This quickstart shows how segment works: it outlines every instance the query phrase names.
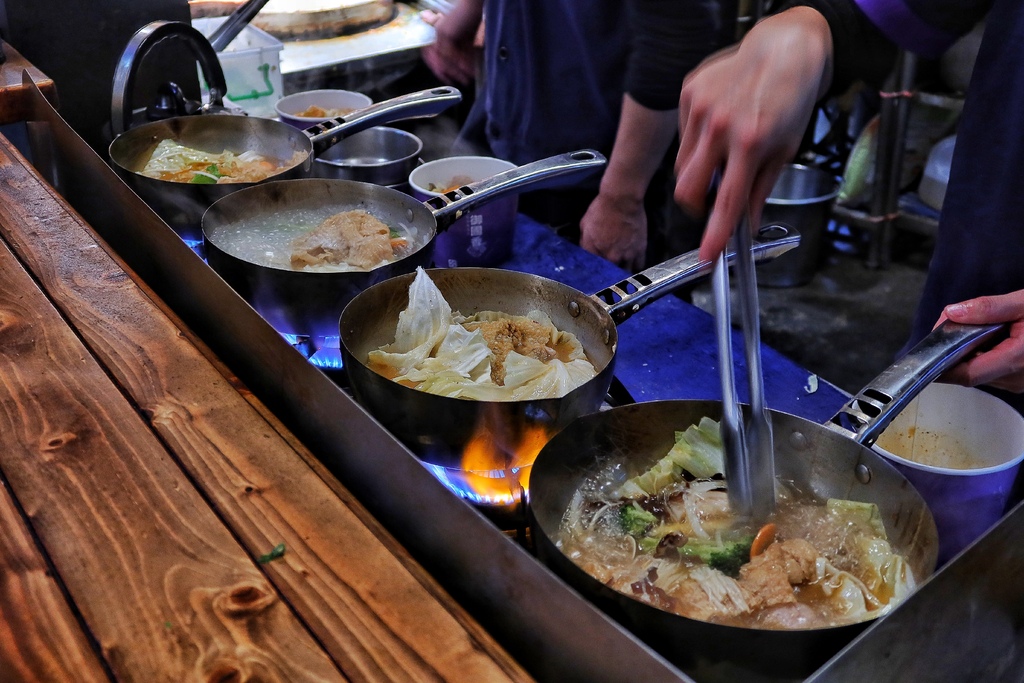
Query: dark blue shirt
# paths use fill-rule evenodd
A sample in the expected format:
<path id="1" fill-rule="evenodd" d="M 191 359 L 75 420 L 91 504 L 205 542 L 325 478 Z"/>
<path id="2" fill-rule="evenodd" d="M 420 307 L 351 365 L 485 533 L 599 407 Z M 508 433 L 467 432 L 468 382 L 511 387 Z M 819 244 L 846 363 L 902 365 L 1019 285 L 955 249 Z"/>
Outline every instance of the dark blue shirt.
<path id="1" fill-rule="evenodd" d="M 935 324 L 945 306 L 981 296 L 1004 294 L 1024 288 L 1024 83 L 1024 1 L 1011 0 L 796 0 L 796 4 L 810 4 L 823 11 L 836 39 L 836 69 L 863 56 L 864 44 L 875 43 L 865 28 L 850 11 L 855 6 L 876 25 L 877 30 L 906 49 L 934 56 L 947 47 L 957 35 L 970 29 L 978 18 L 988 12 L 983 36 L 957 132 L 957 140 L 939 224 L 935 249 L 907 348 L 925 336 Z M 1024 396 L 996 392 L 1024 413 Z"/>
<path id="2" fill-rule="evenodd" d="M 629 92 L 640 104 L 656 110 L 677 107 L 679 91 L 685 74 L 722 43 L 729 17 L 723 17 L 717 0 L 486 0 L 484 80 L 463 132 L 464 140 L 475 144 L 478 151 L 520 164 L 586 147 L 610 154 L 615 137 L 624 93 Z M 596 188 L 599 178 L 593 177 L 587 183 Z"/>
<path id="3" fill-rule="evenodd" d="M 609 155 L 616 130 L 623 95 L 630 36 L 624 2 L 579 2 L 572 0 L 488 0 L 485 6 L 486 58 L 483 96 L 486 113 L 485 134 L 495 155 L 519 164 L 588 146 Z"/>

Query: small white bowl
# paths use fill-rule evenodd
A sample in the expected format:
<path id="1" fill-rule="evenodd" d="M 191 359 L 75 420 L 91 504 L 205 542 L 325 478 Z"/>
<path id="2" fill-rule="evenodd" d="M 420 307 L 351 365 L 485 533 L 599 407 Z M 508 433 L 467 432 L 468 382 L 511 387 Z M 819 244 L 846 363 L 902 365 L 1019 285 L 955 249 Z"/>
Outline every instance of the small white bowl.
<path id="1" fill-rule="evenodd" d="M 276 102 L 275 109 L 281 120 L 295 127 L 303 129 L 320 122 L 356 110 L 365 108 L 373 104 L 373 99 L 361 93 L 347 90 L 326 89 L 300 92 L 285 96 Z M 327 110 L 339 110 L 344 113 L 330 113 L 325 116 L 301 116 L 300 114 L 314 106 Z"/>

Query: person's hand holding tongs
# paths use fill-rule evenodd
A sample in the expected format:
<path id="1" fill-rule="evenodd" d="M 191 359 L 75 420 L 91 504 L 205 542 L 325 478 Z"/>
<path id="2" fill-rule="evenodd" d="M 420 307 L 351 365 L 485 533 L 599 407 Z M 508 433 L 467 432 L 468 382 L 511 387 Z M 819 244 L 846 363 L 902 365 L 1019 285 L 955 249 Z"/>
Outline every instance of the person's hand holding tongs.
<path id="1" fill-rule="evenodd" d="M 729 271 L 725 254 L 716 257 L 713 279 L 720 376 L 723 398 L 721 429 L 725 455 L 725 472 L 730 505 L 737 514 L 762 524 L 775 509 L 775 479 L 772 429 L 769 410 L 765 402 L 760 349 L 759 312 L 756 278 L 748 214 L 744 211 L 744 216 L 733 235 L 737 284 L 737 302 L 739 307 L 750 398 L 750 410 L 745 421 L 738 399 L 733 363 Z M 712 193 L 717 189 L 717 182 L 713 182 Z"/>

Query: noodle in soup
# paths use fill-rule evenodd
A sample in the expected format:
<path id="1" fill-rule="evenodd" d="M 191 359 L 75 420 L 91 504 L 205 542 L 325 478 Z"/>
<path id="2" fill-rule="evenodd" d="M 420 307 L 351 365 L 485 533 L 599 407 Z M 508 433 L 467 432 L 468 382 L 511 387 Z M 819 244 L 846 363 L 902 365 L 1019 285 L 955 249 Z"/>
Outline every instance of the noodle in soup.
<path id="1" fill-rule="evenodd" d="M 622 463 L 612 463 L 588 478 L 575 495 L 561 522 L 557 544 L 563 553 L 587 573 L 617 591 L 666 611 L 693 619 L 748 628 L 788 630 L 832 627 L 871 619 L 888 612 L 915 588 L 915 579 L 907 561 L 891 548 L 876 505 L 848 500 L 814 500 L 780 483 L 776 511 L 766 525 L 756 527 L 732 514 L 728 501 L 719 424 L 707 418 L 676 435 L 676 444 L 654 467 L 624 481 Z"/>

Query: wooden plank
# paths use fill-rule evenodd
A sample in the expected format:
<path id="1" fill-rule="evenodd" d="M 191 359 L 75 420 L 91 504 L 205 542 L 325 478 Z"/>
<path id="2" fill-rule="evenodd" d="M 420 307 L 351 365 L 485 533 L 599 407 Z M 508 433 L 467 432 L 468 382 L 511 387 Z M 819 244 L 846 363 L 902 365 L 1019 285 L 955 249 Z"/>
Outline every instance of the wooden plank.
<path id="1" fill-rule="evenodd" d="M 9 44 L 0 41 L 0 47 L 7 59 L 0 66 L 0 125 L 24 121 L 31 115 L 32 109 L 29 100 L 28 87 L 23 84 L 23 71 L 28 71 L 33 81 L 56 108 L 58 102 L 57 91 L 53 80 L 27 61 L 20 53 Z"/>
<path id="2" fill-rule="evenodd" d="M 73 681 L 89 683 L 109 680 L 98 658 L 49 569 L 44 558 L 5 483 L 0 481 L 0 606 L 0 681 Z"/>
<path id="3" fill-rule="evenodd" d="M 36 178 L 27 173 L 8 144 L 0 146 L 0 220 L 9 239 L 67 317 L 141 409 L 246 548 L 255 556 L 284 541 L 288 553 L 264 569 L 348 676 L 362 680 L 524 680 L 525 673 L 405 552 L 322 467 L 315 471 L 305 462 L 313 457 L 281 435 L 281 425 L 260 418 L 228 379 L 215 372 L 199 346 L 181 333 L 180 323 L 163 314 L 154 302 L 116 276 L 122 266 L 95 245 L 95 234 Z M 33 206 L 31 213 L 18 209 L 19 204 Z"/>
<path id="4" fill-rule="evenodd" d="M 343 680 L 337 669 L 200 496 L 152 432 L 4 245 L 0 250 L 0 466 L 115 676 L 126 681 L 226 680 L 230 675 L 275 677 L 282 680 Z"/>

